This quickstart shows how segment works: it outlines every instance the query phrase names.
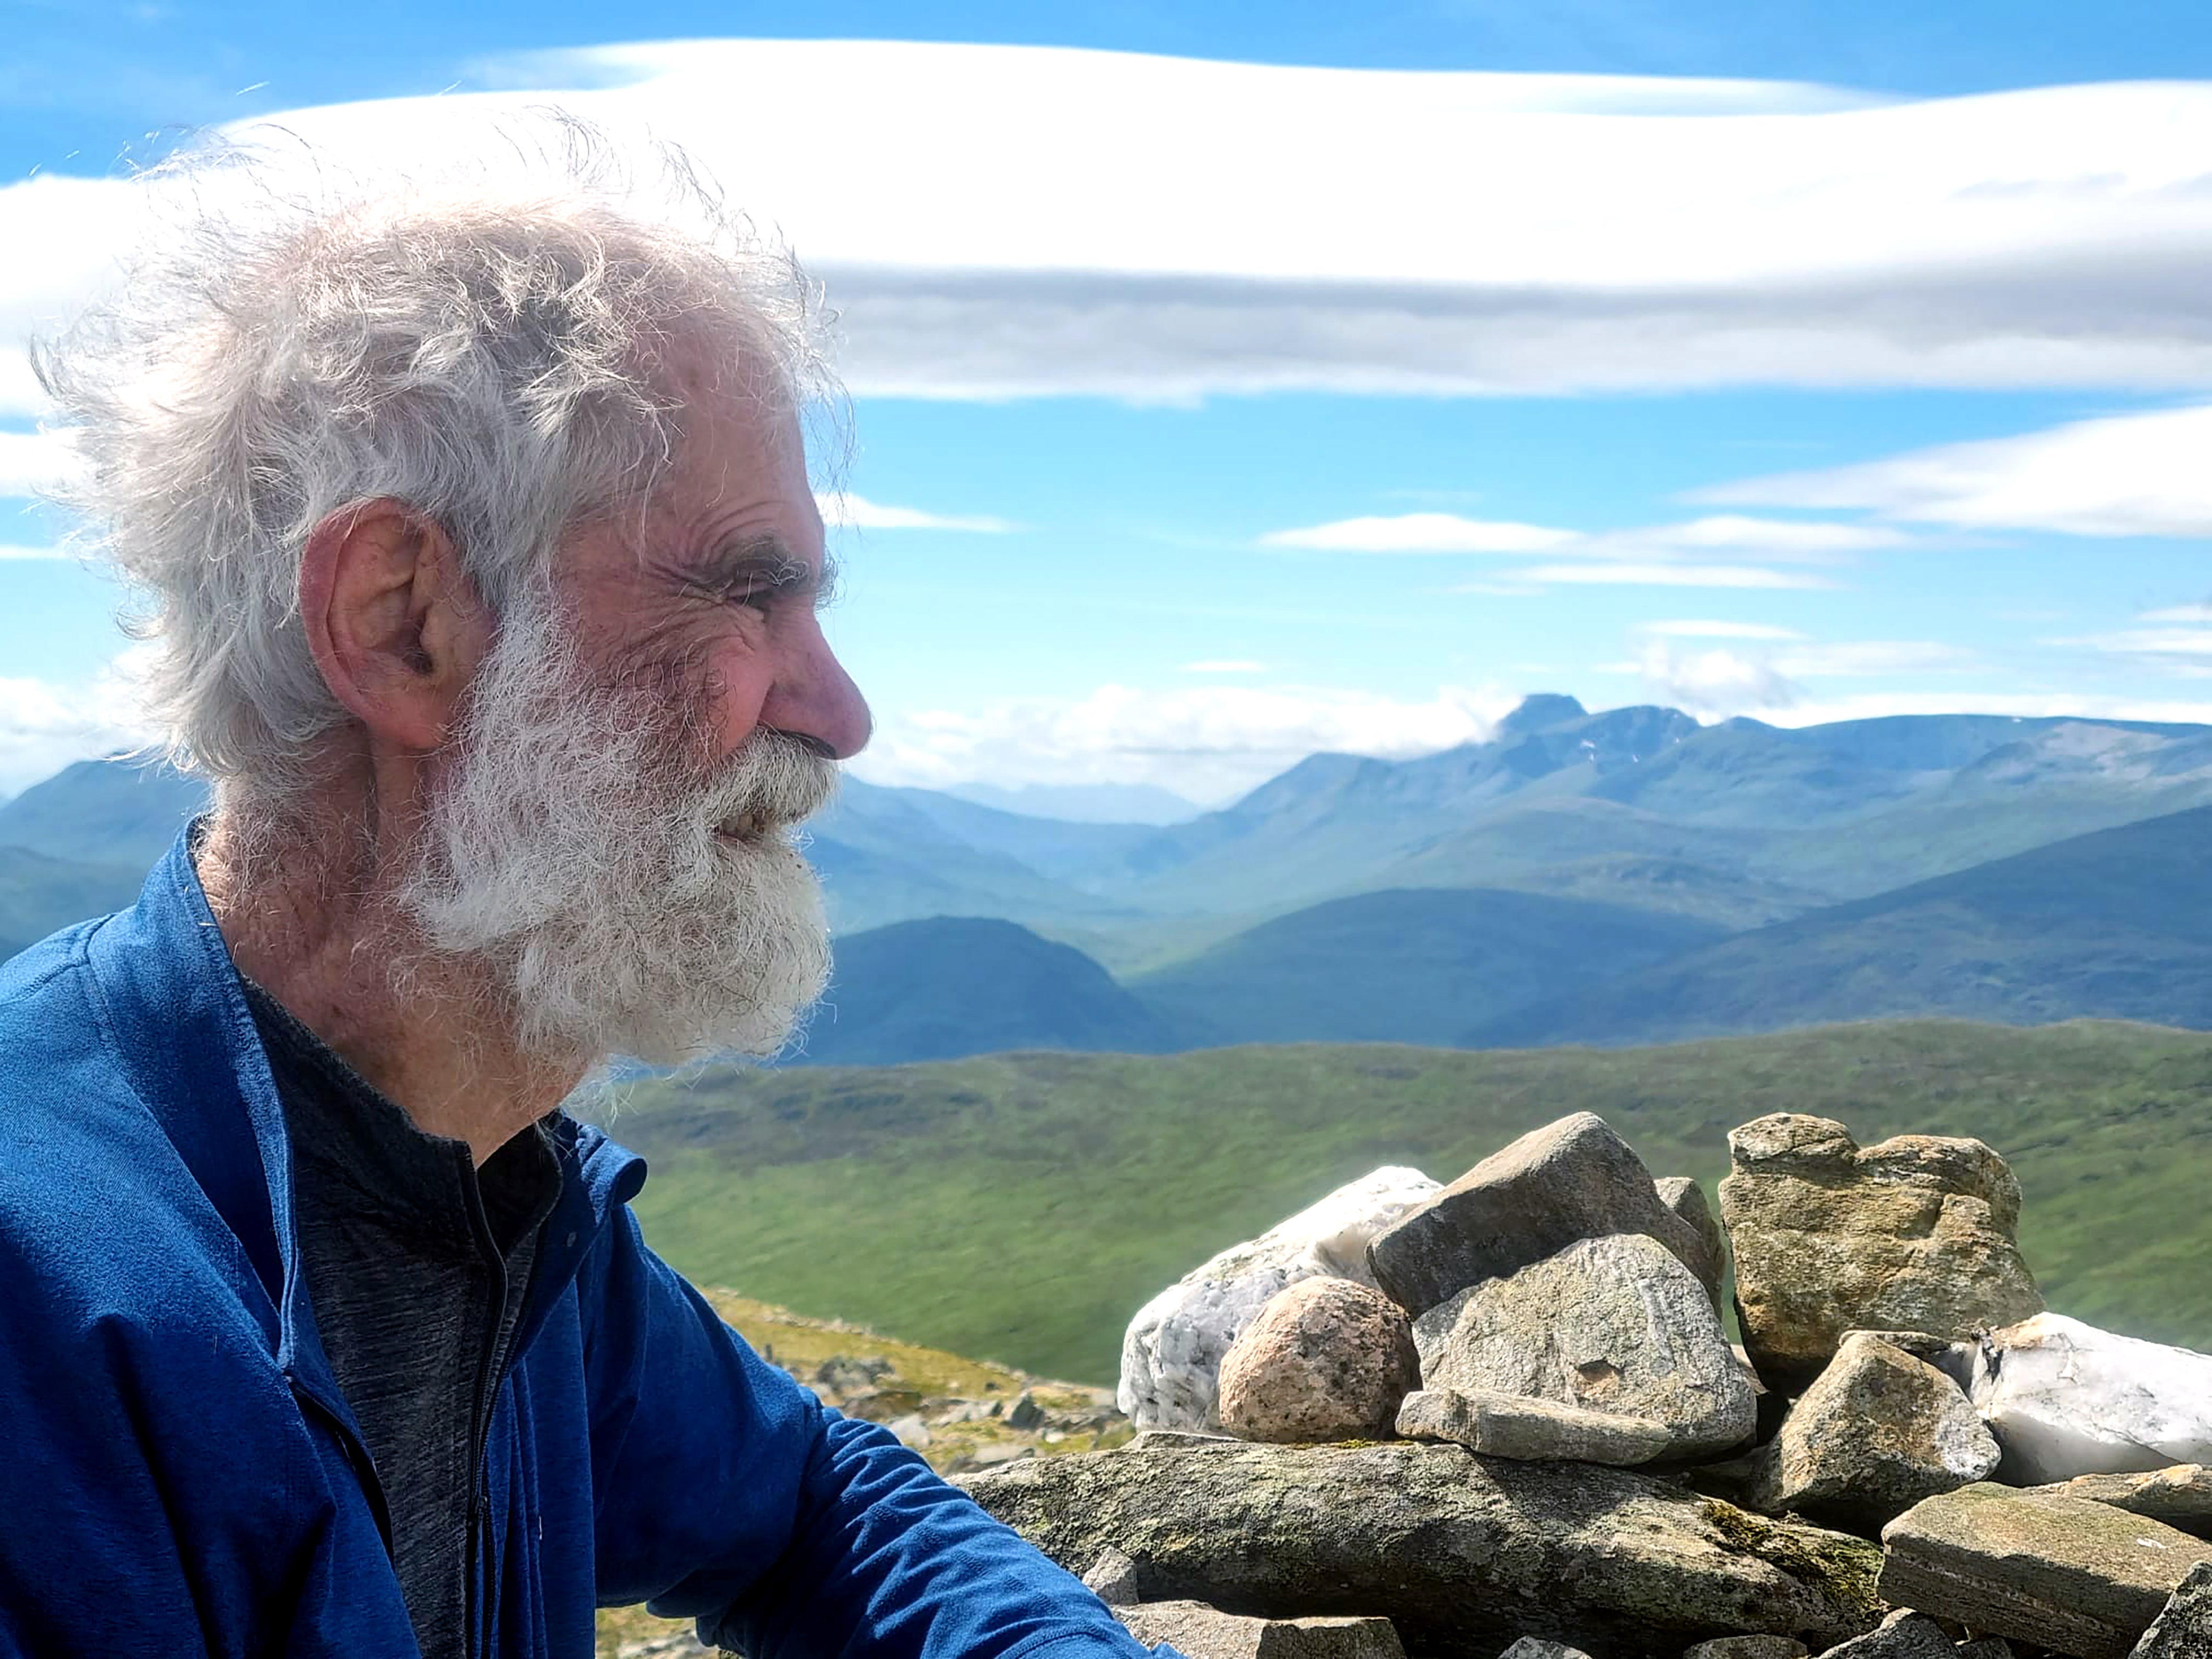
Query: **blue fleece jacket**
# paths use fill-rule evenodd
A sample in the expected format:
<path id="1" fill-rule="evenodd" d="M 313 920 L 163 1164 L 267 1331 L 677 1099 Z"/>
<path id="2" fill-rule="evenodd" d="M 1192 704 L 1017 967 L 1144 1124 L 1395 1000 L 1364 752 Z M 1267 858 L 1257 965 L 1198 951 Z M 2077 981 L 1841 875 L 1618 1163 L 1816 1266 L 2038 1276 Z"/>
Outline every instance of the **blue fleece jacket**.
<path id="1" fill-rule="evenodd" d="M 383 1540 L 387 1522 L 374 1471 L 319 1346 L 296 1246 L 283 1116 L 239 981 L 180 837 L 130 910 L 61 933 L 0 968 L 0 1653 L 30 1656 L 262 1656 L 396 1659 L 418 1651 Z M 498 1399 L 480 1478 L 487 1521 L 476 1546 L 476 1653 L 503 1659 L 584 1659 L 592 1652 L 594 1605 L 644 1601 L 758 1659 L 1136 1659 L 1145 1652 L 1092 1596 L 876 1426 L 842 1418 L 760 1358 L 644 1243 L 629 1206 L 646 1176 L 642 1162 L 592 1128 L 556 1119 L 564 1191 L 544 1232 L 514 1366 Z"/>

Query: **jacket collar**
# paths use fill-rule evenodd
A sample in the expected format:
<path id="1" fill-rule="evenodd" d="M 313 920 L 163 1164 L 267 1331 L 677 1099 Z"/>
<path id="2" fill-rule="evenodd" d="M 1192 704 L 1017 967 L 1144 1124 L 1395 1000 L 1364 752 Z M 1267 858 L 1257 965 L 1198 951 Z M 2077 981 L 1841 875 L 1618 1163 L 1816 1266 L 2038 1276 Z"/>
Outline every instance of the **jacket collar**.
<path id="1" fill-rule="evenodd" d="M 204 820 L 187 825 L 149 875 L 136 903 L 93 934 L 88 963 L 100 990 L 110 1038 L 137 1093 L 152 1111 L 206 1196 L 234 1234 L 278 1311 L 277 1363 L 301 1389 L 359 1437 L 322 1349 L 302 1271 L 294 1209 L 289 1140 L 276 1085 L 238 974 L 197 874 L 191 853 Z M 562 1167 L 562 1192 L 545 1228 L 516 1350 L 523 1352 L 596 1238 L 644 1182 L 645 1163 L 593 1128 L 558 1113 L 549 1125 Z"/>

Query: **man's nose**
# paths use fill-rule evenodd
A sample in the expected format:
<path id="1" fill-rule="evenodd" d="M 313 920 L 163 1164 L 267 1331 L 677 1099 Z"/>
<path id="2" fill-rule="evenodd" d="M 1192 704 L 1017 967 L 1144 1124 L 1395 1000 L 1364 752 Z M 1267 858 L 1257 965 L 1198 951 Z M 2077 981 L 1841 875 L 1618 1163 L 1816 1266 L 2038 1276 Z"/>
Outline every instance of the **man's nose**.
<path id="1" fill-rule="evenodd" d="M 852 758 L 865 748 L 872 733 L 872 714 L 863 695 L 824 641 L 781 681 L 762 714 L 762 723 L 805 740 L 829 757 L 842 761 Z"/>

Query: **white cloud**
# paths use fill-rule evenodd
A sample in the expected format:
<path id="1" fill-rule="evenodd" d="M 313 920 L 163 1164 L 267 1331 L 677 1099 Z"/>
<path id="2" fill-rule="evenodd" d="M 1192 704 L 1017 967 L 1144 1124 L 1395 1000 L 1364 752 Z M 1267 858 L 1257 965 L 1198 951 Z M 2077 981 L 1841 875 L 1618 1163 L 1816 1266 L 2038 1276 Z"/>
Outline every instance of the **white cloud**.
<path id="1" fill-rule="evenodd" d="M 1705 634 L 1707 624 L 1692 623 L 1700 632 L 1669 637 L 1648 626 L 1634 630 L 1644 641 L 1635 659 L 1609 665 L 1604 672 L 1636 675 L 1661 700 L 1699 715 L 1763 714 L 1800 706 L 1808 696 L 1807 682 L 1838 678 L 1876 678 L 1911 673 L 1964 672 L 1979 665 L 1972 653 L 1945 642 L 1920 641 L 1814 642 L 1780 629 L 1750 635 Z M 1783 638 L 1795 642 L 1778 650 L 1715 648 L 1683 652 L 1669 642 L 1671 637 L 1740 637 L 1753 640 Z"/>
<path id="2" fill-rule="evenodd" d="M 2022 718 L 2070 718 L 2160 723 L 2212 725 L 2212 700 L 2197 702 L 2045 691 L 1962 694 L 1957 691 L 1883 690 L 1837 698 L 1808 699 L 1759 714 L 1772 724 L 1793 727 L 1897 715 L 1978 714 Z"/>
<path id="3" fill-rule="evenodd" d="M 2163 608 L 2142 613 L 2138 619 L 2143 623 L 2199 623 L 2212 624 L 2212 603 Z"/>
<path id="4" fill-rule="evenodd" d="M 826 521 L 836 526 L 867 530 L 913 530 L 964 532 L 981 533 L 1007 533 L 1019 527 L 1005 520 L 988 515 L 947 515 L 906 507 L 878 504 L 854 493 L 817 495 L 817 505 Z"/>
<path id="5" fill-rule="evenodd" d="M 35 495 L 70 478 L 81 465 L 70 434 L 59 431 L 0 431 L 0 497 L 24 497 Z"/>
<path id="6" fill-rule="evenodd" d="M 1481 739 L 1520 700 L 1513 693 L 1445 687 L 1424 702 L 1346 688 L 1207 686 L 1157 691 L 1109 684 L 1077 700 L 1005 700 L 971 709 L 913 711 L 888 716 L 853 770 L 870 782 L 939 787 L 959 781 L 1152 783 L 1208 802 L 1243 793 L 1316 751 L 1341 751 L 1401 758 Z"/>
<path id="7" fill-rule="evenodd" d="M 2053 641 L 2055 644 L 2090 647 L 2112 654 L 2160 661 L 2201 659 L 2212 664 L 2212 628 L 2193 629 L 2179 626 L 2158 629 L 2133 629 Z"/>
<path id="8" fill-rule="evenodd" d="M 1181 665 L 1181 672 L 1204 674 L 1243 674 L 1265 672 L 1266 665 L 1259 661 L 1246 659 L 1214 659 L 1191 662 Z"/>
<path id="9" fill-rule="evenodd" d="M 0 678 L 0 791 L 12 793 L 47 777 L 71 762 L 144 744 L 153 736 L 142 708 L 138 678 L 144 647 L 123 653 L 88 684 L 66 684 L 31 678 Z"/>
<path id="10" fill-rule="evenodd" d="M 1623 539 L 1686 549 L 1747 552 L 1771 558 L 1796 557 L 1815 561 L 1832 560 L 1865 550 L 1899 547 L 1911 539 L 1905 533 L 1886 527 L 1819 521 L 1782 520 L 1734 515 L 1718 515 L 1648 531 L 1624 532 Z"/>
<path id="11" fill-rule="evenodd" d="M 2084 420 L 2025 435 L 1937 447 L 1863 465 L 1759 478 L 1698 492 L 1699 500 L 1807 508 L 1857 509 L 1894 520 L 1971 528 L 2037 530 L 2085 537 L 2212 538 L 2212 404 Z"/>
<path id="12" fill-rule="evenodd" d="M 1663 638 L 1700 639 L 1728 639 L 1773 641 L 1797 641 L 1806 637 L 1796 630 L 1770 624 L 1720 620 L 1680 619 L 1655 621 L 1637 624 L 1637 633 Z"/>
<path id="13" fill-rule="evenodd" d="M 475 118 L 556 101 L 620 131 L 650 127 L 690 145 L 755 218 L 787 234 L 845 313 L 850 381 L 861 394 L 988 398 L 1085 392 L 1153 401 L 1290 387 L 1454 394 L 1748 384 L 2202 386 L 2212 383 L 2212 316 L 2200 302 L 2212 231 L 2201 157 L 2212 151 L 2212 84 L 2171 82 L 2052 88 L 1964 98 L 1887 102 L 1799 86 L 1576 76 L 1299 69 L 1043 48 L 852 41 L 690 41 L 532 54 L 485 66 L 489 92 L 293 111 L 278 118 L 310 139 L 384 161 L 473 152 Z M 40 250 L 0 275 L 0 340 L 50 322 L 111 263 L 132 212 L 128 185 L 44 177 L 0 192 L 0 246 Z M 36 409 L 21 364 L 0 352 L 0 408 Z"/>
<path id="14" fill-rule="evenodd" d="M 14 561 L 56 561 L 71 556 L 63 549 L 49 547 L 0 544 L 0 562 Z"/>
<path id="15" fill-rule="evenodd" d="M 1400 515 L 1358 517 L 1305 527 L 1270 532 L 1258 538 L 1257 544 L 1266 548 L 1312 550 L 1381 554 L 1530 554 L 1577 541 L 1576 532 L 1515 522 L 1479 520 L 1444 513 L 1417 513 Z"/>
<path id="16" fill-rule="evenodd" d="M 1738 564 L 1690 564 L 1654 562 L 1602 562 L 1547 564 L 1515 570 L 1510 574 L 1523 581 L 1547 584 L 1638 586 L 1769 590 L 1814 590 L 1832 588 L 1838 585 L 1829 579 L 1802 571 L 1780 571 L 1759 566 Z"/>

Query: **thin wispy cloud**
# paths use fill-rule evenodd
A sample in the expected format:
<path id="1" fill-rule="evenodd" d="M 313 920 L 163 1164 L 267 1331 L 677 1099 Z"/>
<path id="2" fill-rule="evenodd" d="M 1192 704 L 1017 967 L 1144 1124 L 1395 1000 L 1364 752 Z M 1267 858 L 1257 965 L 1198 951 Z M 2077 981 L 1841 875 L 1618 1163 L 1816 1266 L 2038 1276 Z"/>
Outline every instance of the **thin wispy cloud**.
<path id="1" fill-rule="evenodd" d="M 1529 554 L 1559 547 L 1578 539 L 1576 532 L 1516 522 L 1476 520 L 1445 513 L 1417 513 L 1400 515 L 1358 517 L 1308 526 L 1270 532 L 1260 536 L 1256 544 L 1264 548 L 1379 554 Z"/>
<path id="2" fill-rule="evenodd" d="M 1014 532 L 1020 526 L 996 516 L 947 514 L 908 507 L 880 504 L 853 493 L 817 495 L 817 505 L 826 522 L 836 526 L 866 530 L 896 531 L 911 530 L 999 534 Z"/>
<path id="3" fill-rule="evenodd" d="M 2198 301 L 2212 232 L 2200 158 L 2212 150 L 2212 85 L 2179 82 L 2057 87 L 1967 98 L 1897 100 L 1784 83 L 1291 68 L 1062 49 L 900 42 L 690 40 L 517 55 L 480 67 L 476 92 L 295 110 L 275 119 L 342 155 L 392 162 L 480 150 L 471 134 L 484 117 L 557 103 L 619 131 L 652 131 L 687 144 L 757 222 L 780 227 L 846 313 L 850 382 L 862 394 L 974 398 L 1093 393 L 1149 403 L 1290 388 L 1471 395 L 1740 385 L 2212 386 L 2212 317 Z M 0 245 L 41 250 L 0 276 L 0 337 L 18 338 L 108 270 L 133 218 L 128 184 L 44 176 L 0 193 Z M 1511 167 L 1454 166 L 1449 211 L 1413 156 L 1514 158 Z M 13 360 L 0 373 L 0 408 L 35 408 L 27 374 Z M 869 114 L 825 125 L 825 107 Z"/>
<path id="4" fill-rule="evenodd" d="M 1259 661 L 1246 659 L 1206 659 L 1181 665 L 1180 672 L 1214 675 L 1255 674 L 1266 672 L 1266 665 Z"/>
<path id="5" fill-rule="evenodd" d="M 2018 436 L 1934 447 L 1863 465 L 1755 478 L 1698 492 L 1697 500 L 1734 504 L 1863 512 L 1893 520 L 1978 529 L 2029 530 L 2090 538 L 2152 537 L 2195 538 L 2212 537 L 2212 404 L 2088 419 Z"/>
<path id="6" fill-rule="evenodd" d="M 2153 623 L 2196 623 L 2212 624 L 2212 602 L 2162 608 L 2142 613 L 2137 620 Z"/>
<path id="7" fill-rule="evenodd" d="M 0 562 L 59 561 L 70 556 L 64 550 L 53 547 L 0 544 Z"/>
<path id="8" fill-rule="evenodd" d="M 0 497 L 28 497 L 40 495 L 72 477 L 82 464 L 70 435 L 63 431 L 0 431 Z M 0 386 L 0 398 L 5 398 L 4 386 Z"/>
<path id="9" fill-rule="evenodd" d="M 1659 562 L 1555 562 L 1515 570 L 1511 574 L 1522 580 L 1541 585 L 1657 586 L 1775 591 L 1831 589 L 1839 585 L 1831 578 L 1802 570 L 1781 570 L 1757 565 L 1677 563 Z"/>
<path id="10" fill-rule="evenodd" d="M 1724 620 L 1672 619 L 1654 621 L 1638 624 L 1637 633 L 1662 638 L 1692 639 L 1717 639 L 1777 641 L 1798 641 L 1806 637 L 1801 631 L 1771 624 Z"/>

